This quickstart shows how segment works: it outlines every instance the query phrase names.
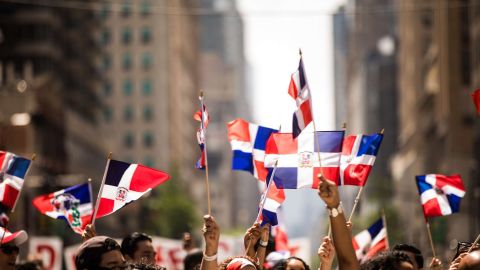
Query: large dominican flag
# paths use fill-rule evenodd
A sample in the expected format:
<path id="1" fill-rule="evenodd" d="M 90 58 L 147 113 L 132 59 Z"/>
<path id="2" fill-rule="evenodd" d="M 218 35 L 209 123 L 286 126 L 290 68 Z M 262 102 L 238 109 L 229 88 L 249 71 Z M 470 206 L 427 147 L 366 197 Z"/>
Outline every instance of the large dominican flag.
<path id="1" fill-rule="evenodd" d="M 383 138 L 383 134 L 364 135 L 361 134 L 357 135 L 352 135 L 345 138 L 343 144 L 341 162 L 340 170 L 341 184 L 346 185 L 364 186 L 368 178 L 370 172 L 373 166 L 378 152 Z"/>
<path id="2" fill-rule="evenodd" d="M 24 158 L 8 152 L 0 151 L 0 203 L 10 209 L 14 207 L 17 201 L 25 179 L 25 177 L 31 163 L 31 160 Z"/>
<path id="3" fill-rule="evenodd" d="M 367 229 L 357 234 L 352 240 L 353 246 L 358 260 L 363 261 L 367 260 L 375 255 L 380 252 L 388 249 L 387 232 L 383 222 L 381 218 L 372 225 Z"/>
<path id="4" fill-rule="evenodd" d="M 265 163 L 265 167 L 273 168 L 278 160 L 277 168 L 273 178 L 278 188 L 283 189 L 312 188 L 317 189 L 319 182 L 317 175 L 320 173 L 330 180 L 339 183 L 340 163 L 341 154 L 344 135 L 344 131 L 320 131 L 313 133 L 301 133 L 298 137 L 294 139 L 292 133 L 275 133 L 271 135 L 266 147 Z"/>
<path id="5" fill-rule="evenodd" d="M 426 218 L 430 217 L 450 215 L 451 214 L 459 211 L 461 199 L 465 194 L 465 189 L 460 175 L 447 176 L 436 174 L 428 174 L 426 175 L 422 175 L 416 176 L 417 185 L 420 195 L 424 213 Z"/>
<path id="6" fill-rule="evenodd" d="M 266 180 L 268 173 L 268 169 L 264 167 L 264 162 L 266 142 L 272 133 L 279 132 L 277 130 L 253 124 L 239 118 L 228 123 L 228 137 L 233 151 L 232 160 L 232 170 L 241 170 L 249 172 L 254 175 L 257 179 L 264 181 Z"/>
<path id="7" fill-rule="evenodd" d="M 56 219 L 63 219 L 69 224 L 73 231 L 79 234 L 82 234 L 86 225 L 90 224 L 93 212 L 91 188 L 89 183 L 73 186 L 56 192 L 36 197 L 32 202 L 35 207 L 43 214 Z"/>
<path id="8" fill-rule="evenodd" d="M 153 188 L 167 181 L 170 177 L 167 173 L 157 170 L 138 164 L 132 164 L 115 160 L 110 160 L 105 178 L 105 182 L 102 189 L 96 218 L 98 218 L 111 214 L 129 203 L 138 199 Z"/>
<path id="9" fill-rule="evenodd" d="M 292 127 L 293 137 L 296 138 L 302 131 L 313 119 L 311 107 L 311 96 L 309 87 L 307 81 L 303 63 L 303 59 L 301 57 L 297 71 L 291 75 L 291 80 L 289 86 L 288 93 L 295 101 L 298 109 L 294 112 L 293 117 Z"/>

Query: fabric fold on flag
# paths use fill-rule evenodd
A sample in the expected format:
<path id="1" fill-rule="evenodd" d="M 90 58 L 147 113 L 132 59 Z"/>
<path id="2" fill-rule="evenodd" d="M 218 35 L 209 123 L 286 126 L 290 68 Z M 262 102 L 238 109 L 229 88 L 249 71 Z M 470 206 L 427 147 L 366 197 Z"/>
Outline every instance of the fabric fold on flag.
<path id="1" fill-rule="evenodd" d="M 465 194 L 465 187 L 460 175 L 454 175 L 448 176 L 437 174 L 429 174 L 423 175 L 416 176 L 417 185 L 421 199 L 421 201 L 425 218 L 432 217 L 449 215 L 453 213 L 459 212 L 461 199 Z"/>
<path id="2" fill-rule="evenodd" d="M 138 164 L 132 164 L 115 160 L 110 160 L 107 170 L 98 208 L 96 218 L 99 218 L 111 214 L 126 205 L 138 199 L 153 188 L 167 181 L 170 177 L 167 173 Z"/>
<path id="3" fill-rule="evenodd" d="M 86 226 L 91 223 L 93 211 L 91 188 L 90 183 L 86 183 L 67 188 L 59 191 L 44 195 L 39 196 L 33 199 L 32 203 L 41 213 L 56 219 L 63 219 L 69 224 L 73 231 L 79 234 L 82 234 Z"/>
<path id="4" fill-rule="evenodd" d="M 31 164 L 31 160 L 21 157 L 9 152 L 1 151 L 0 152 L 0 204 L 11 210 L 15 205 L 17 201 L 30 165 Z"/>
<path id="5" fill-rule="evenodd" d="M 367 229 L 355 235 L 352 242 L 358 261 L 365 261 L 373 257 L 378 253 L 382 251 L 388 250 L 387 232 L 383 222 L 382 217 Z"/>
<path id="6" fill-rule="evenodd" d="M 382 141 L 383 139 L 383 134 L 364 135 L 361 134 L 357 135 L 351 135 L 346 137 L 343 142 L 341 161 L 340 169 L 341 185 L 347 185 L 364 186 L 372 169 Z"/>
<path id="7" fill-rule="evenodd" d="M 291 80 L 289 86 L 288 93 L 295 101 L 298 109 L 294 112 L 293 117 L 292 128 L 293 138 L 296 138 L 302 131 L 313 119 L 311 107 L 311 96 L 309 87 L 307 81 L 302 58 L 300 58 L 299 66 L 296 72 L 291 75 Z"/>
<path id="8" fill-rule="evenodd" d="M 344 134 L 344 130 L 340 131 L 320 131 L 313 133 L 302 133 L 295 139 L 291 133 L 276 133 L 272 134 L 267 142 L 265 153 L 265 167 L 269 168 L 273 168 L 278 160 L 276 172 L 273 178 L 276 184 L 279 189 L 318 188 L 319 181 L 317 176 L 320 172 L 327 179 L 339 184 L 340 172 L 340 163 Z"/>
<path id="9" fill-rule="evenodd" d="M 239 118 L 232 121 L 227 124 L 228 132 L 228 138 L 230 142 L 233 153 L 232 158 L 232 170 L 241 170 L 249 172 L 254 175 L 257 179 L 264 181 L 266 180 L 268 173 L 268 169 L 264 167 L 264 162 L 266 142 L 272 133 L 278 132 L 278 130 L 250 123 L 242 119 Z"/>

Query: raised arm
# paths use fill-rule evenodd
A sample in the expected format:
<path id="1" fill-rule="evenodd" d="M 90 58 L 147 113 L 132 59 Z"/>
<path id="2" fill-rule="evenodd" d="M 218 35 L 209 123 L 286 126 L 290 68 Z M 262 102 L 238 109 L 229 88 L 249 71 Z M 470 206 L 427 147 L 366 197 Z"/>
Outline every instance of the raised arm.
<path id="1" fill-rule="evenodd" d="M 205 242 L 205 247 L 200 270 L 217 270 L 217 258 L 218 246 L 219 242 L 220 230 L 215 220 L 212 216 L 206 215 L 205 214 L 204 219 L 203 234 Z"/>
<path id="2" fill-rule="evenodd" d="M 346 224 L 346 220 L 343 211 L 338 191 L 336 184 L 326 179 L 321 175 L 319 177 L 320 181 L 318 193 L 320 197 L 325 203 L 328 209 L 332 233 L 333 242 L 339 265 L 339 270 L 355 270 L 360 269 L 360 267 L 356 257 L 352 243 L 352 239 L 351 234 Z"/>
<path id="3" fill-rule="evenodd" d="M 331 241 L 330 237 L 327 236 L 323 238 L 323 241 L 321 245 L 318 250 L 318 254 L 320 261 L 321 264 L 319 269 L 322 270 L 330 270 L 332 269 L 332 265 L 335 254 L 334 247 Z"/>

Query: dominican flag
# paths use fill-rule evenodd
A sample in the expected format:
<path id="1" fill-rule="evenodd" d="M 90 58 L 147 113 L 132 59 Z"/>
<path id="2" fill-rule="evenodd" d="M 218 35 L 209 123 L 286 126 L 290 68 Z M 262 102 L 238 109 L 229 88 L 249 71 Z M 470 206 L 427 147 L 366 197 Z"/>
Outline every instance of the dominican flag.
<path id="1" fill-rule="evenodd" d="M 25 177 L 30 166 L 31 160 L 24 158 L 8 152 L 0 151 L 0 203 L 9 209 L 13 209 L 17 201 L 24 182 Z"/>
<path id="2" fill-rule="evenodd" d="M 268 173 L 268 169 L 264 167 L 264 162 L 266 142 L 272 133 L 279 132 L 277 130 L 253 124 L 239 118 L 228 123 L 227 127 L 228 129 L 228 138 L 230 142 L 233 153 L 232 158 L 232 170 L 241 170 L 249 172 L 254 175 L 257 179 L 264 181 L 266 180 Z"/>
<path id="3" fill-rule="evenodd" d="M 459 212 L 461 198 L 465 195 L 465 189 L 460 175 L 447 176 L 436 174 L 428 174 L 426 175 L 422 175 L 416 176 L 417 185 L 420 195 L 424 213 L 426 218 L 431 217 L 449 215 L 453 213 Z"/>
<path id="4" fill-rule="evenodd" d="M 89 183 L 73 186 L 56 192 L 36 197 L 32 202 L 35 207 L 43 214 L 56 219 L 63 219 L 69 224 L 73 231 L 79 234 L 83 233 L 85 226 L 91 223 L 93 211 L 92 200 L 91 187 Z"/>
<path id="5" fill-rule="evenodd" d="M 263 208 L 261 211 L 259 220 L 260 220 L 262 225 L 268 223 L 272 226 L 276 226 L 278 223 L 277 210 L 282 204 L 285 200 L 285 194 L 283 189 L 278 189 L 274 181 L 270 182 L 270 187 L 263 192 L 262 197 L 266 196 Z"/>
<path id="6" fill-rule="evenodd" d="M 478 89 L 474 91 L 471 95 L 473 101 L 476 107 L 477 113 L 480 113 L 480 89 Z"/>
<path id="7" fill-rule="evenodd" d="M 368 178 L 370 172 L 373 166 L 379 149 L 383 138 L 383 134 L 364 135 L 360 134 L 361 135 L 352 135 L 345 138 L 343 144 L 340 169 L 341 185 L 347 185 L 364 186 Z"/>
<path id="8" fill-rule="evenodd" d="M 272 134 L 267 142 L 265 153 L 265 167 L 273 168 L 278 160 L 277 168 L 273 178 L 278 188 L 283 189 L 287 189 L 310 188 L 317 189 L 319 182 L 317 175 L 320 173 L 330 180 L 339 183 L 340 167 L 340 162 L 344 135 L 344 131 L 320 131 L 313 133 L 302 133 L 297 138 L 293 138 L 293 134 L 289 133 L 276 133 Z"/>
<path id="9" fill-rule="evenodd" d="M 202 109 L 198 111 L 194 114 L 194 119 L 200 122 L 200 127 L 197 131 L 197 139 L 201 152 L 201 156 L 197 162 L 196 161 L 195 167 L 198 169 L 205 169 L 206 165 L 206 151 L 205 147 L 206 139 L 205 134 L 206 136 L 206 129 L 208 125 L 209 121 L 209 115 L 205 105 L 203 103 L 203 96 L 199 97 L 199 98 L 201 102 L 201 107 Z"/>
<path id="10" fill-rule="evenodd" d="M 129 203 L 138 199 L 153 188 L 167 181 L 170 177 L 167 173 L 157 170 L 138 164 L 132 164 L 115 160 L 109 160 L 104 184 L 101 190 L 101 195 L 97 213 L 95 218 L 99 218 L 111 214 Z"/>
<path id="11" fill-rule="evenodd" d="M 352 240 L 353 245 L 358 261 L 365 261 L 371 258 L 378 253 L 385 250 L 388 250 L 388 245 L 387 232 L 383 222 L 382 217 L 367 229 L 361 232 L 354 236 Z"/>
<path id="12" fill-rule="evenodd" d="M 293 134 L 293 138 L 296 138 L 302 131 L 313 119 L 311 107 L 311 96 L 309 87 L 307 81 L 302 58 L 300 58 L 299 66 L 296 72 L 291 75 L 291 79 L 288 91 L 288 94 L 295 100 L 297 107 L 297 111 L 294 112 L 293 117 L 293 124 L 292 128 Z"/>

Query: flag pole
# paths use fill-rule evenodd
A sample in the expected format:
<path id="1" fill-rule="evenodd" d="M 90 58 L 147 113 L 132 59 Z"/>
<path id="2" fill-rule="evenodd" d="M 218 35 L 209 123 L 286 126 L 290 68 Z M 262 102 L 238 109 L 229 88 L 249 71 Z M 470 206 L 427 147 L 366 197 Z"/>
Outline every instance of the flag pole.
<path id="1" fill-rule="evenodd" d="M 348 222 L 351 222 L 351 220 L 355 211 L 360 200 L 360 198 L 364 188 L 364 186 L 361 186 L 354 201 L 354 204 L 348 220 Z M 384 134 L 384 130 L 382 127 L 382 130 L 378 133 L 382 135 Z"/>
<path id="2" fill-rule="evenodd" d="M 476 239 L 472 244 L 467 253 L 470 253 L 473 249 L 478 243 L 480 240 L 480 234 L 479 234 Z"/>
<path id="3" fill-rule="evenodd" d="M 427 217 L 426 220 L 426 225 L 429 239 L 430 245 L 432 249 L 433 257 L 436 258 L 436 255 L 433 241 L 431 233 L 430 224 L 428 221 Z"/>
<path id="4" fill-rule="evenodd" d="M 103 189 L 105 182 L 106 177 L 110 161 L 112 157 L 112 152 L 110 152 L 107 158 L 107 161 L 104 173 L 99 191 L 97 197 L 95 205 L 94 212 L 92 217 L 92 221 L 91 225 L 93 229 L 94 227 L 96 218 L 98 210 L 100 200 Z"/>
<path id="5" fill-rule="evenodd" d="M 386 217 L 384 209 L 382 207 L 382 217 L 383 225 L 385 229 L 386 238 L 387 244 L 387 249 L 389 249 L 390 245 L 388 235 L 388 231 Z"/>
<path id="6" fill-rule="evenodd" d="M 208 160 L 207 150 L 206 133 L 206 129 L 204 125 L 205 121 L 204 116 L 205 118 L 204 103 L 204 95 L 203 91 L 200 91 L 199 100 L 200 98 L 201 104 L 201 125 L 204 138 L 203 137 L 204 142 L 204 146 L 205 164 L 205 185 L 207 194 L 207 198 L 208 214 L 210 217 L 211 213 L 211 202 L 209 184 Z"/>
<path id="7" fill-rule="evenodd" d="M 14 204 L 11 210 L 10 209 L 11 214 L 12 212 L 13 214 L 16 207 L 18 201 L 20 197 L 21 192 L 23 188 L 23 184 L 21 189 L 20 189 Z M 29 172 L 31 167 L 31 164 L 30 164 L 25 174 L 24 179 L 25 179 Z M 33 162 L 36 158 L 36 154 L 34 154 L 36 153 L 32 154 L 32 156 L 30 160 Z"/>

